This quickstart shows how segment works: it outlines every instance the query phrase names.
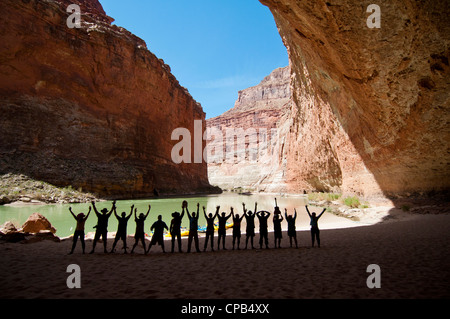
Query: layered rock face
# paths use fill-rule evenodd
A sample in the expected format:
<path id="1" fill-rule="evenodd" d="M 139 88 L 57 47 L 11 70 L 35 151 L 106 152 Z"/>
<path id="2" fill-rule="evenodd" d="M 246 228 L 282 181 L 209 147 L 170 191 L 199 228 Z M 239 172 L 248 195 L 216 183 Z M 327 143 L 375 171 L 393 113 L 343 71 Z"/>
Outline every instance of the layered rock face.
<path id="1" fill-rule="evenodd" d="M 332 0 L 323 1 L 261 0 L 272 11 L 289 55 L 291 71 L 292 106 L 288 116 L 292 123 L 287 145 L 287 183 L 291 192 L 300 192 L 305 189 L 330 190 L 334 189 L 371 196 L 385 195 L 391 197 L 448 190 L 450 185 L 449 148 L 450 69 L 449 64 L 450 25 L 448 19 L 450 8 L 446 0 L 377 1 L 381 11 L 381 28 L 369 28 L 366 22 L 371 13 L 365 12 L 372 1 Z"/>
<path id="2" fill-rule="evenodd" d="M 0 34 L 2 45 L 0 49 L 0 173 L 19 173 L 60 186 L 68 185 L 105 196 L 124 197 L 139 197 L 153 195 L 155 190 L 161 193 L 192 193 L 210 191 L 206 164 L 174 164 L 171 158 L 172 147 L 179 141 L 171 141 L 172 130 L 183 126 L 193 132 L 194 120 L 205 120 L 203 109 L 178 82 L 170 72 L 170 68 L 148 50 L 144 41 L 122 28 L 110 25 L 113 19 L 107 16 L 98 1 L 76 0 L 53 1 L 23 0 L 5 0 L 0 2 Z M 82 28 L 68 28 L 66 22 L 70 14 L 65 11 L 71 3 L 80 4 L 82 15 Z"/>
<path id="3" fill-rule="evenodd" d="M 286 192 L 285 176 L 286 160 L 285 143 L 286 133 L 289 129 L 285 114 L 289 110 L 290 98 L 290 67 L 276 69 L 257 86 L 240 91 L 234 107 L 220 116 L 207 120 L 207 126 L 211 131 L 211 141 L 207 143 L 208 155 L 208 172 L 210 183 L 228 190 L 239 188 L 243 191 Z"/>

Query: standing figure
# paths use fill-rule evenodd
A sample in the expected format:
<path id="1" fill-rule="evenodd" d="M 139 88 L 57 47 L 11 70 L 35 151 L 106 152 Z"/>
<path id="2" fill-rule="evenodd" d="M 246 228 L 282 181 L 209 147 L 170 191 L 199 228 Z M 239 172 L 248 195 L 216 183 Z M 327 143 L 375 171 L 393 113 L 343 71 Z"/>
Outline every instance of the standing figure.
<path id="1" fill-rule="evenodd" d="M 215 215 L 213 217 L 212 213 L 209 213 L 207 217 L 204 205 L 203 208 L 204 216 L 207 222 L 206 233 L 206 237 L 204 247 L 204 251 L 206 251 L 208 241 L 210 238 L 211 246 L 211 251 L 214 251 L 213 244 L 214 246 L 214 230 L 215 232 L 214 225 L 214 221 L 217 216 L 219 212 L 220 206 L 217 206 Z"/>
<path id="2" fill-rule="evenodd" d="M 265 242 L 266 249 L 268 249 L 268 219 L 271 213 L 267 211 L 260 211 L 256 213 L 256 214 L 258 218 L 259 222 L 260 239 L 259 243 L 260 245 L 260 249 L 262 249 L 263 241 Z"/>
<path id="3" fill-rule="evenodd" d="M 281 248 L 282 231 L 281 222 L 284 220 L 282 214 L 280 213 L 274 213 L 273 221 L 274 229 L 274 236 L 275 248 Z"/>
<path id="4" fill-rule="evenodd" d="M 74 214 L 71 207 L 68 208 L 70 212 L 77 222 L 77 223 L 73 237 L 73 241 L 72 248 L 69 254 L 73 254 L 75 248 L 77 243 L 78 238 L 80 238 L 82 249 L 83 255 L 85 252 L 85 223 L 88 218 L 91 211 L 91 207 L 89 205 L 89 210 L 87 216 L 84 215 L 84 213 L 80 213 L 77 215 Z"/>
<path id="5" fill-rule="evenodd" d="M 199 246 L 198 231 L 199 208 L 199 203 L 197 203 L 197 213 L 192 213 L 192 217 L 190 214 L 186 205 L 186 209 L 187 213 L 190 223 L 189 235 L 188 240 L 188 248 L 187 252 L 189 253 L 191 249 L 192 240 L 196 241 L 195 242 L 195 247 L 197 252 L 200 252 Z"/>
<path id="6" fill-rule="evenodd" d="M 131 205 L 131 210 L 128 216 L 127 217 L 125 212 L 122 212 L 121 217 L 119 217 L 116 211 L 116 208 L 114 208 L 114 214 L 118 221 L 118 228 L 113 245 L 112 250 L 111 248 L 111 252 L 112 254 L 115 250 L 116 245 L 119 240 L 122 239 L 124 252 L 126 255 L 127 251 L 127 247 L 126 243 L 127 235 L 127 227 L 128 221 L 131 216 L 133 212 L 134 205 Z"/>
<path id="7" fill-rule="evenodd" d="M 221 238 L 223 241 L 223 249 L 226 250 L 225 246 L 226 228 L 226 224 L 227 220 L 231 217 L 231 212 L 228 216 L 224 216 L 227 214 L 224 212 L 223 211 L 221 215 L 218 215 L 219 224 L 218 231 L 218 250 L 220 250 L 220 244 Z"/>
<path id="8" fill-rule="evenodd" d="M 168 229 L 168 227 L 165 222 L 162 221 L 162 217 L 160 214 L 157 221 L 152 225 L 150 230 L 154 232 L 147 252 L 146 253 L 150 252 L 151 247 L 154 245 L 158 244 L 161 246 L 163 253 L 165 253 L 164 240 L 164 229 Z M 145 245 L 144 248 L 145 250 Z"/>
<path id="9" fill-rule="evenodd" d="M 240 250 L 239 244 L 240 246 L 241 230 L 241 222 L 244 217 L 244 215 L 241 216 L 243 217 L 239 217 L 239 214 L 234 215 L 233 209 L 231 206 L 231 212 L 233 220 L 233 251 L 235 247 L 235 242 L 237 239 L 237 249 Z"/>
<path id="10" fill-rule="evenodd" d="M 109 213 L 107 209 L 105 208 L 101 210 L 101 215 L 98 211 L 95 205 L 95 201 L 92 201 L 92 204 L 94 211 L 98 218 L 98 221 L 96 226 L 93 227 L 97 229 L 96 230 L 92 249 L 90 253 L 91 254 L 93 254 L 98 240 L 102 238 L 104 249 L 104 253 L 107 253 L 107 236 L 108 220 L 112 213 L 115 208 L 115 205 L 116 201 L 113 201 L 112 207 Z"/>
<path id="11" fill-rule="evenodd" d="M 320 248 L 320 231 L 318 227 L 318 221 L 323 214 L 326 210 L 326 208 L 325 207 L 318 217 L 317 215 L 316 217 L 316 213 L 313 212 L 312 214 L 310 213 L 307 204 L 305 207 L 310 218 L 311 231 L 312 247 L 314 247 L 315 239 L 317 239 L 317 243 L 319 248 Z"/>
<path id="12" fill-rule="evenodd" d="M 172 247 L 171 252 L 173 253 L 174 251 L 175 241 L 177 237 L 178 242 L 178 246 L 179 252 L 182 252 L 181 228 L 182 220 L 185 213 L 185 207 L 187 207 L 187 201 L 183 201 L 182 204 L 182 215 L 178 212 L 174 212 L 172 215 L 173 219 L 171 221 L 170 228 L 170 232 L 172 239 Z"/>
<path id="13" fill-rule="evenodd" d="M 246 244 L 245 249 L 247 249 L 249 237 L 251 240 L 251 245 L 252 249 L 254 249 L 254 245 L 255 227 L 255 222 L 254 224 L 257 208 L 257 204 L 255 201 L 255 208 L 253 214 L 252 211 L 248 211 L 248 215 L 245 207 L 245 203 L 242 203 L 243 207 L 244 215 L 246 219 Z"/>
<path id="14" fill-rule="evenodd" d="M 145 255 L 146 253 L 145 234 L 144 227 L 145 221 L 149 214 L 151 209 L 151 205 L 150 204 L 147 212 L 145 216 L 142 212 L 139 215 L 139 219 L 137 216 L 137 208 L 135 208 L 134 213 L 135 220 L 136 224 L 135 238 L 135 242 L 132 248 L 131 253 L 133 253 L 139 242 L 140 239 L 143 245 Z"/>
<path id="15" fill-rule="evenodd" d="M 294 238 L 296 248 L 298 248 L 296 231 L 296 227 L 295 222 L 296 222 L 297 214 L 296 210 L 294 207 L 294 212 L 295 212 L 294 216 L 290 215 L 288 217 L 287 213 L 287 209 L 285 209 L 285 214 L 286 220 L 288 224 L 288 234 L 290 241 L 290 247 L 292 247 L 292 241 Z"/>

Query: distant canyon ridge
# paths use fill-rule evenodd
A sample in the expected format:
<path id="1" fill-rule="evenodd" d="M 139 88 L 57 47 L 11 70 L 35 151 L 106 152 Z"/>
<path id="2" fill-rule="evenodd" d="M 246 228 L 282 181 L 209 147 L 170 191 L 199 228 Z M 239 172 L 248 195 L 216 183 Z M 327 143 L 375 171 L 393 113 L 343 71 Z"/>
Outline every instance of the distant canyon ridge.
<path id="1" fill-rule="evenodd" d="M 448 192 L 450 184 L 449 156 L 450 42 L 449 6 L 446 0 L 385 0 L 377 2 L 381 10 L 381 28 L 368 29 L 366 9 L 372 1 L 330 0 L 326 1 L 260 0 L 273 14 L 289 56 L 289 67 L 276 69 L 257 86 L 241 91 L 234 108 L 219 117 L 206 121 L 203 109 L 178 82 L 167 65 L 148 50 L 144 41 L 122 28 L 114 26 L 97 0 L 5 0 L 0 3 L 2 15 L 0 22 L 0 75 L 0 173 L 19 173 L 60 186 L 69 185 L 106 196 L 121 197 L 142 197 L 154 194 L 183 194 L 218 191 L 210 183 L 229 189 L 239 187 L 254 191 L 301 193 L 305 191 L 333 191 L 372 197 L 397 197 Z M 246 139 L 236 139 L 235 163 L 194 163 L 174 164 L 170 151 L 177 142 L 169 139 L 173 130 L 180 127 L 194 131 L 194 120 L 201 119 L 204 127 L 258 129 Z M 66 28 L 67 6 L 73 3 L 81 5 L 83 23 L 80 29 Z M 253 139 L 263 137 L 265 143 L 258 149 L 264 156 L 243 152 Z M 208 146 L 220 150 L 217 141 L 211 140 Z"/>

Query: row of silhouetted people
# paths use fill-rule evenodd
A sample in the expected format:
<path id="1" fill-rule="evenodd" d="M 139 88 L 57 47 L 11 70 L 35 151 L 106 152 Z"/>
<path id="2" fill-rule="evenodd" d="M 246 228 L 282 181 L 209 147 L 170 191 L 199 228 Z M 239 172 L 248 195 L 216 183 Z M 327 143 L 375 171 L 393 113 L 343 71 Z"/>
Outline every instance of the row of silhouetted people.
<path id="1" fill-rule="evenodd" d="M 116 211 L 116 202 L 114 201 L 110 211 L 105 208 L 98 212 L 94 201 L 92 207 L 98 219 L 92 248 L 90 254 L 94 253 L 97 242 L 101 237 L 103 244 L 104 252 L 107 253 L 107 245 L 108 221 L 113 212 L 118 221 L 118 227 L 111 252 L 115 251 L 116 244 L 122 239 L 124 252 L 127 253 L 127 227 L 128 221 L 134 212 L 136 226 L 135 239 L 131 254 L 141 241 L 146 255 L 152 246 L 158 244 L 165 253 L 164 240 L 164 231 L 168 230 L 172 238 L 172 254 L 174 250 L 176 241 L 178 245 L 178 250 L 182 253 L 181 228 L 182 220 L 186 213 L 189 219 L 188 252 L 190 252 L 193 240 L 197 252 L 200 252 L 198 234 L 199 209 L 201 205 L 197 204 L 197 212 L 189 213 L 187 200 L 182 202 L 182 213 L 173 212 L 170 227 L 162 220 L 162 215 L 158 216 L 157 221 L 153 223 L 150 229 L 153 233 L 148 250 L 146 246 L 144 224 L 151 210 L 151 205 L 149 205 L 147 213 L 141 213 L 137 217 L 137 209 L 132 205 L 128 215 L 123 211 L 120 217 Z M 254 250 L 255 224 L 255 216 L 259 221 L 259 246 L 269 248 L 268 241 L 268 220 L 271 214 L 267 211 L 257 211 L 257 203 L 255 203 L 254 211 L 248 211 L 243 203 L 243 215 L 234 214 L 233 207 L 228 215 L 224 212 L 219 215 L 220 206 L 216 206 L 216 212 L 207 214 L 203 205 L 203 213 L 207 223 L 206 228 L 206 236 L 204 246 L 205 252 L 209 241 L 214 252 L 214 245 L 215 220 L 218 219 L 218 236 L 217 249 L 219 250 L 222 242 L 222 248 L 226 251 L 225 244 L 227 222 L 232 216 L 232 227 L 233 249 L 240 249 L 241 227 L 241 221 L 246 218 L 246 238 L 245 249 L 247 249 L 249 242 Z M 78 239 L 80 239 L 83 253 L 85 253 L 85 223 L 91 212 L 91 205 L 86 216 L 83 212 L 75 215 L 70 207 L 69 210 L 77 222 L 73 238 L 73 243 L 70 255 L 74 252 Z M 273 221 L 275 248 L 280 248 L 282 236 L 282 228 L 281 223 L 284 219 L 275 199 L 275 207 Z M 326 210 L 324 209 L 318 216 L 314 213 L 310 213 L 308 207 L 305 206 L 310 219 L 312 247 L 316 242 L 320 248 L 320 232 L 318 226 L 318 220 Z M 288 227 L 287 233 L 290 240 L 290 248 L 294 243 L 297 249 L 296 224 L 297 213 L 294 208 L 294 215 L 288 215 L 285 208 L 285 217 Z"/>

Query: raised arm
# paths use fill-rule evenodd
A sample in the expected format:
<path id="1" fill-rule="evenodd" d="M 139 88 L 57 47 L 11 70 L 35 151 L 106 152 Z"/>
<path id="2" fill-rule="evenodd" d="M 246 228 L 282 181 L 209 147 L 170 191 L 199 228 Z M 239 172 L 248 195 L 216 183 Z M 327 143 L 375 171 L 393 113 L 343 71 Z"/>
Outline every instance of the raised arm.
<path id="1" fill-rule="evenodd" d="M 297 213 L 295 207 L 294 210 L 294 221 L 297 217 Z"/>
<path id="2" fill-rule="evenodd" d="M 131 207 L 129 215 L 125 218 L 129 219 L 130 218 L 133 212 L 134 205 L 134 203 Z"/>
<path id="3" fill-rule="evenodd" d="M 287 219 L 288 218 L 287 213 L 287 209 L 285 207 L 285 218 Z"/>
<path id="4" fill-rule="evenodd" d="M 116 201 L 113 201 L 111 209 L 109 213 L 108 214 L 109 217 L 114 211 L 115 213 L 116 207 Z"/>
<path id="5" fill-rule="evenodd" d="M 235 218 L 234 211 L 233 207 L 230 208 L 231 212 L 232 213 L 230 213 L 233 219 Z"/>
<path id="6" fill-rule="evenodd" d="M 255 202 L 254 212 L 256 215 L 257 209 L 257 202 Z"/>
<path id="7" fill-rule="evenodd" d="M 318 217 L 318 219 L 321 217 L 326 210 L 326 209 L 325 207 Z"/>
<path id="8" fill-rule="evenodd" d="M 94 212 L 98 217 L 99 213 L 95 205 L 95 202 L 94 201 L 90 202 L 92 203 L 92 206 L 94 210 Z"/>
<path id="9" fill-rule="evenodd" d="M 69 207 L 69 210 L 73 217 L 76 219 L 76 216 L 73 212 L 71 207 Z"/>
<path id="10" fill-rule="evenodd" d="M 202 206 L 205 219 L 209 220 L 208 219 L 206 212 L 205 206 Z"/>
<path id="11" fill-rule="evenodd" d="M 117 213 L 116 211 L 116 207 L 113 208 L 113 209 L 115 217 L 118 219 L 120 218 Z"/>
<path id="12" fill-rule="evenodd" d="M 245 206 L 245 203 L 242 203 L 244 215 L 246 215 L 247 210 Z"/>
<path id="13" fill-rule="evenodd" d="M 311 215 L 307 205 L 305 205 L 306 210 L 310 218 L 311 218 Z"/>
<path id="14" fill-rule="evenodd" d="M 147 212 L 145 216 L 146 219 L 149 214 L 151 209 L 151 205 L 149 203 L 149 207 Z"/>
<path id="15" fill-rule="evenodd" d="M 200 204 L 198 202 L 197 204 L 197 212 L 196 217 L 197 221 L 199 218 L 199 208 Z"/>
<path id="16" fill-rule="evenodd" d="M 89 208 L 88 213 L 84 219 L 85 220 L 87 220 L 90 214 L 91 210 L 91 206 L 89 206 Z"/>

